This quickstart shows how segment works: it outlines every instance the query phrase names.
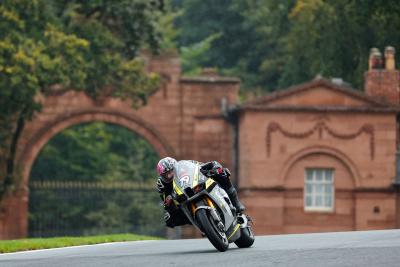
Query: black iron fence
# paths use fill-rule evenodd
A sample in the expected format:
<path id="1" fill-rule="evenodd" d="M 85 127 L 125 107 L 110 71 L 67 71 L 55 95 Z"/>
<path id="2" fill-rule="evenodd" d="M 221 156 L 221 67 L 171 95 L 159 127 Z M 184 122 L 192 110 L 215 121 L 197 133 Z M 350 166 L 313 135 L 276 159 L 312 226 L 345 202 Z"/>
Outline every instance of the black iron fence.
<path id="1" fill-rule="evenodd" d="M 72 181 L 51 181 L 42 180 L 30 182 L 29 207 L 29 237 L 78 236 L 119 233 L 132 233 L 161 236 L 165 236 L 165 228 L 162 218 L 162 210 L 159 205 L 160 199 L 154 188 L 154 183 L 116 182 L 94 182 Z"/>

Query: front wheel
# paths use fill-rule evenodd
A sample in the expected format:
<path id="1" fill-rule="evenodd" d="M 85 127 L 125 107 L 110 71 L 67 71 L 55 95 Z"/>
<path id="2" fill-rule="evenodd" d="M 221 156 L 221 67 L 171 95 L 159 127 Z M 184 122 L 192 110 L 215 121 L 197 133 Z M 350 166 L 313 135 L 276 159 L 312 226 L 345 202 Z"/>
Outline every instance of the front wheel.
<path id="1" fill-rule="evenodd" d="M 196 213 L 196 217 L 198 222 L 202 227 L 204 231 L 206 236 L 216 249 L 222 252 L 226 251 L 229 247 L 229 243 L 225 233 L 220 231 L 213 221 L 212 217 L 210 220 L 210 215 L 203 209 L 199 209 Z"/>

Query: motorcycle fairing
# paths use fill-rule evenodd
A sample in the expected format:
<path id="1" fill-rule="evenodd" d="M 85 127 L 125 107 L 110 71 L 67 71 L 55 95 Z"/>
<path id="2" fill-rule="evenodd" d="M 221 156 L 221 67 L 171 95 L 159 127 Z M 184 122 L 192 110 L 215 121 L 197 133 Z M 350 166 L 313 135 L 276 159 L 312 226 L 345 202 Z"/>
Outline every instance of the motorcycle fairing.
<path id="1" fill-rule="evenodd" d="M 178 161 L 174 169 L 174 173 L 173 188 L 177 199 L 184 200 L 179 202 L 178 203 L 185 214 L 194 225 L 197 225 L 192 213 L 191 208 L 184 204 L 185 203 L 197 202 L 197 198 L 200 202 L 206 194 L 212 201 L 216 207 L 221 213 L 222 217 L 221 219 L 224 224 L 225 231 L 227 231 L 227 236 L 232 235 L 230 232 L 237 231 L 236 226 L 238 225 L 236 222 L 235 216 L 232 212 L 229 198 L 226 192 L 212 179 L 207 177 L 200 172 L 200 164 L 192 161 Z M 202 186 L 206 189 L 194 194 L 193 189 L 197 186 Z M 198 208 L 205 208 L 204 204 L 199 203 Z"/>

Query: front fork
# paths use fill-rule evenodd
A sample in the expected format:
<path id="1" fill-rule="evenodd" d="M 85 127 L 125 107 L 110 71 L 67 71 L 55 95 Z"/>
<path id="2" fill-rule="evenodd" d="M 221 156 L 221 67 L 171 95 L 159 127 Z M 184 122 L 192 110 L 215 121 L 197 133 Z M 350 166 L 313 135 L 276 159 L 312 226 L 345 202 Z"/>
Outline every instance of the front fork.
<path id="1" fill-rule="evenodd" d="M 202 205 L 196 207 L 196 204 L 192 202 L 191 204 L 191 208 L 193 216 L 194 218 L 195 216 L 195 214 L 198 209 L 205 209 L 209 210 L 211 216 L 213 220 L 215 225 L 217 226 L 220 231 L 224 231 L 224 225 L 221 220 L 220 216 L 218 215 L 215 207 L 212 201 L 208 196 L 204 196 L 203 201 L 206 206 L 202 206 Z"/>
<path id="2" fill-rule="evenodd" d="M 215 207 L 213 203 L 209 197 L 207 196 L 205 196 L 203 200 L 207 206 L 211 208 L 215 211 Z M 192 202 L 191 205 L 192 214 L 194 217 L 197 209 L 196 204 Z M 202 207 L 201 205 L 200 207 Z"/>

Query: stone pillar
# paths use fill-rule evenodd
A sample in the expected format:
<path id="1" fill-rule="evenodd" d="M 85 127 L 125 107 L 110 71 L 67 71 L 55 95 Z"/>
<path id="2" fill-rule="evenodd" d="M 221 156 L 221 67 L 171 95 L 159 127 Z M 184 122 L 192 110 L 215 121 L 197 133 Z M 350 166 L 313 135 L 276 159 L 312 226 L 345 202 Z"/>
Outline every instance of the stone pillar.
<path id="1" fill-rule="evenodd" d="M 181 75 L 181 63 L 180 59 L 178 55 L 174 53 L 166 53 L 159 55 L 153 55 L 148 51 L 144 51 L 141 53 L 141 57 L 146 63 L 146 68 L 148 72 L 154 72 L 160 74 L 163 80 L 162 82 L 172 83 L 177 83 Z"/>
<path id="2" fill-rule="evenodd" d="M 395 216 L 395 222 L 396 228 L 400 228 L 400 152 L 398 151 L 397 150 L 396 157 L 396 173 L 395 180 L 393 184 L 396 194 L 396 202 L 395 204 L 396 206 L 395 211 L 396 209 Z"/>
<path id="3" fill-rule="evenodd" d="M 23 188 L 11 192 L 7 192 L 3 197 L 0 204 L 0 239 L 15 239 L 27 236 L 28 226 L 27 216 L 28 210 L 28 192 L 27 188 Z"/>
<path id="4" fill-rule="evenodd" d="M 201 76 L 191 77 L 182 77 L 180 80 L 180 86 L 182 90 L 182 117 L 183 125 L 180 146 L 182 148 L 181 159 L 193 159 L 204 162 L 211 160 L 216 160 L 231 170 L 233 165 L 232 156 L 232 140 L 233 136 L 230 125 L 223 115 L 223 107 L 237 103 L 240 80 L 236 78 L 218 76 L 217 72 L 213 69 L 204 69 Z M 181 228 L 181 238 L 187 238 L 200 237 L 199 231 L 191 226 L 185 226 Z M 235 182 L 237 177 L 232 177 Z"/>

